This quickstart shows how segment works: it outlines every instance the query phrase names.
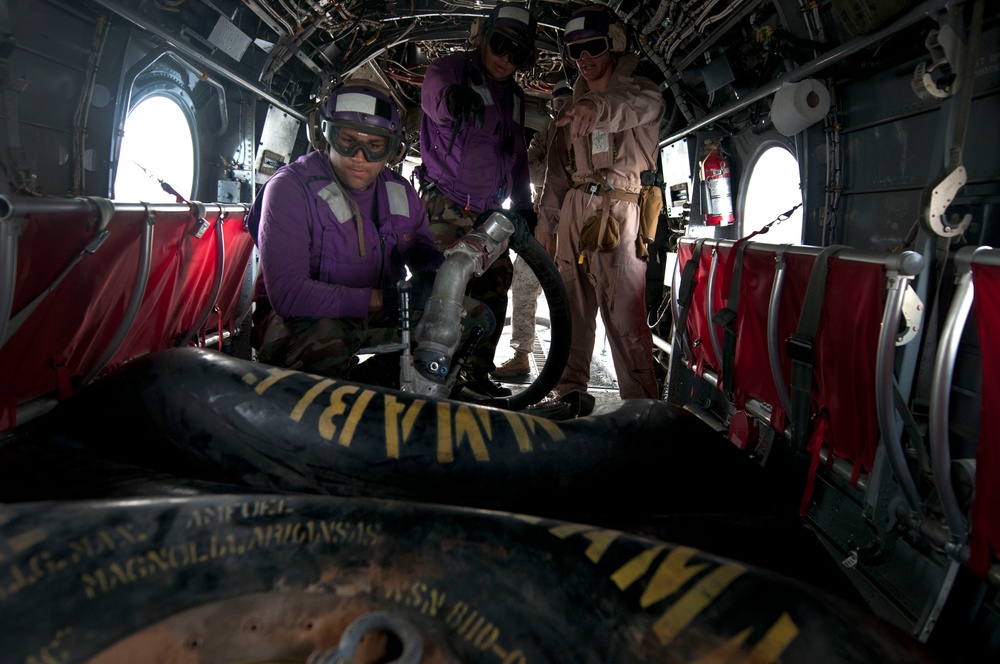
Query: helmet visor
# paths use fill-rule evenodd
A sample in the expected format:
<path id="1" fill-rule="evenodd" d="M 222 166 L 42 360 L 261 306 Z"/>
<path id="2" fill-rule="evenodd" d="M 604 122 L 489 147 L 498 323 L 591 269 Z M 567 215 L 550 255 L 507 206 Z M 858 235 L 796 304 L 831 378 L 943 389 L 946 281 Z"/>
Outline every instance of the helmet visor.
<path id="1" fill-rule="evenodd" d="M 500 57 L 507 55 L 512 65 L 516 67 L 520 67 L 526 64 L 530 59 L 532 52 L 532 48 L 501 32 L 494 30 L 491 35 L 488 42 L 490 50 L 497 56 Z"/>
<path id="2" fill-rule="evenodd" d="M 566 44 L 569 58 L 573 60 L 580 60 L 586 52 L 592 58 L 598 57 L 609 50 L 608 37 L 598 37 Z"/>
<path id="3" fill-rule="evenodd" d="M 354 157 L 360 149 L 368 162 L 377 162 L 388 158 L 398 147 L 399 141 L 397 136 L 383 133 L 376 130 L 371 126 L 342 121 L 333 121 L 325 120 L 323 124 L 324 134 L 331 147 L 340 154 L 346 157 Z"/>

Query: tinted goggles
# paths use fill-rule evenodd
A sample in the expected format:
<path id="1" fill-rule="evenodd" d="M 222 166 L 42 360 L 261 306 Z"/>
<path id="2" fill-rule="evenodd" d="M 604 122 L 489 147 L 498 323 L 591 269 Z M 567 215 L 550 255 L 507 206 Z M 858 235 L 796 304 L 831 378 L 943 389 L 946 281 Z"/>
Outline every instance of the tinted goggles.
<path id="1" fill-rule="evenodd" d="M 568 43 L 567 46 L 568 57 L 573 60 L 578 60 L 582 58 L 585 52 L 592 58 L 598 57 L 604 53 L 609 49 L 609 45 L 607 37 L 597 37 L 581 41 Z"/>
<path id="2" fill-rule="evenodd" d="M 398 142 L 396 138 L 383 135 L 373 132 L 371 128 L 359 129 L 335 122 L 325 121 L 324 133 L 329 143 L 335 151 L 346 157 L 353 157 L 360 149 L 368 162 L 376 162 L 385 159 L 396 149 Z"/>
<path id="3" fill-rule="evenodd" d="M 519 67 L 525 65 L 530 59 L 532 54 L 533 48 L 517 41 L 503 33 L 495 30 L 491 35 L 488 43 L 490 49 L 497 57 L 508 56 L 512 65 Z"/>

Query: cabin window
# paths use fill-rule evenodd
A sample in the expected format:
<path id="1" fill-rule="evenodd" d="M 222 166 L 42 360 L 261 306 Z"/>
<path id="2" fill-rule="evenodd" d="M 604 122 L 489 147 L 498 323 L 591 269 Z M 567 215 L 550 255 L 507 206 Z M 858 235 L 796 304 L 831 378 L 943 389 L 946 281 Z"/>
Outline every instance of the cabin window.
<path id="1" fill-rule="evenodd" d="M 742 236 L 746 237 L 802 203 L 798 162 L 793 155 L 784 145 L 770 144 L 761 149 L 752 163 L 744 201 L 742 220 Z M 788 218 L 773 225 L 768 232 L 754 237 L 753 240 L 771 244 L 801 243 L 803 222 L 801 207 L 798 207 Z"/>
<path id="2" fill-rule="evenodd" d="M 193 194 L 195 165 L 194 140 L 188 116 L 178 102 L 170 96 L 155 94 L 137 103 L 127 117 L 124 126 L 114 190 L 116 200 L 133 202 L 174 203 L 177 199 L 162 188 L 160 181 L 166 182 L 186 199 L 190 200 Z"/>

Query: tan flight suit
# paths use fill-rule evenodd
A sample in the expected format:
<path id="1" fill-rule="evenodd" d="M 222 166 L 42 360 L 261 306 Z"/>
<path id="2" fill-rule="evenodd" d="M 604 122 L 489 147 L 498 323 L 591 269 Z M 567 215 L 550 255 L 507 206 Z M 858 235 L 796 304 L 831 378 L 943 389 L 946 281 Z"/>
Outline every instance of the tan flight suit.
<path id="1" fill-rule="evenodd" d="M 607 332 L 622 398 L 658 398 L 653 366 L 651 332 L 646 322 L 645 293 L 646 264 L 635 252 L 640 209 L 634 201 L 641 189 L 640 173 L 651 168 L 657 152 L 659 124 L 665 108 L 658 86 L 646 78 L 632 75 L 639 59 L 633 55 L 621 56 L 606 92 L 590 93 L 585 79 L 581 76 L 574 87 L 573 102 L 588 98 L 598 106 L 598 119 L 594 132 L 568 147 L 568 127 L 558 128 L 549 150 L 546 180 L 539 212 L 538 233 L 558 234 L 556 263 L 568 291 L 573 329 L 569 361 L 555 389 L 559 395 L 587 389 L 595 340 L 596 316 L 599 309 Z M 620 242 L 613 250 L 595 251 L 580 249 L 580 233 L 586 219 L 601 214 L 606 200 L 611 217 L 620 221 Z"/>

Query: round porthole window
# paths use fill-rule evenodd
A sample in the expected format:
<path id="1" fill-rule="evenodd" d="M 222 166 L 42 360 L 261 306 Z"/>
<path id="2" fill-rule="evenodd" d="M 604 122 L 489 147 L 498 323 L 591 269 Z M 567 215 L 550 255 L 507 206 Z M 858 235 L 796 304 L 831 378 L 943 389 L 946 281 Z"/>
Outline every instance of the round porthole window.
<path id="1" fill-rule="evenodd" d="M 153 95 L 139 102 L 129 114 L 125 122 L 115 181 L 115 199 L 120 201 L 157 203 L 176 202 L 175 197 L 162 189 L 160 181 L 166 182 L 186 199 L 191 200 L 194 184 L 195 162 L 193 135 L 187 116 L 179 104 L 169 96 Z"/>
<path id="2" fill-rule="evenodd" d="M 742 233 L 743 237 L 759 230 L 782 214 L 802 203 L 798 164 L 791 152 L 782 146 L 773 145 L 761 152 L 753 164 L 745 196 Z M 754 237 L 753 241 L 776 244 L 794 243 L 799 245 L 802 241 L 803 219 L 800 206 L 788 218 L 773 225 L 768 232 Z"/>

